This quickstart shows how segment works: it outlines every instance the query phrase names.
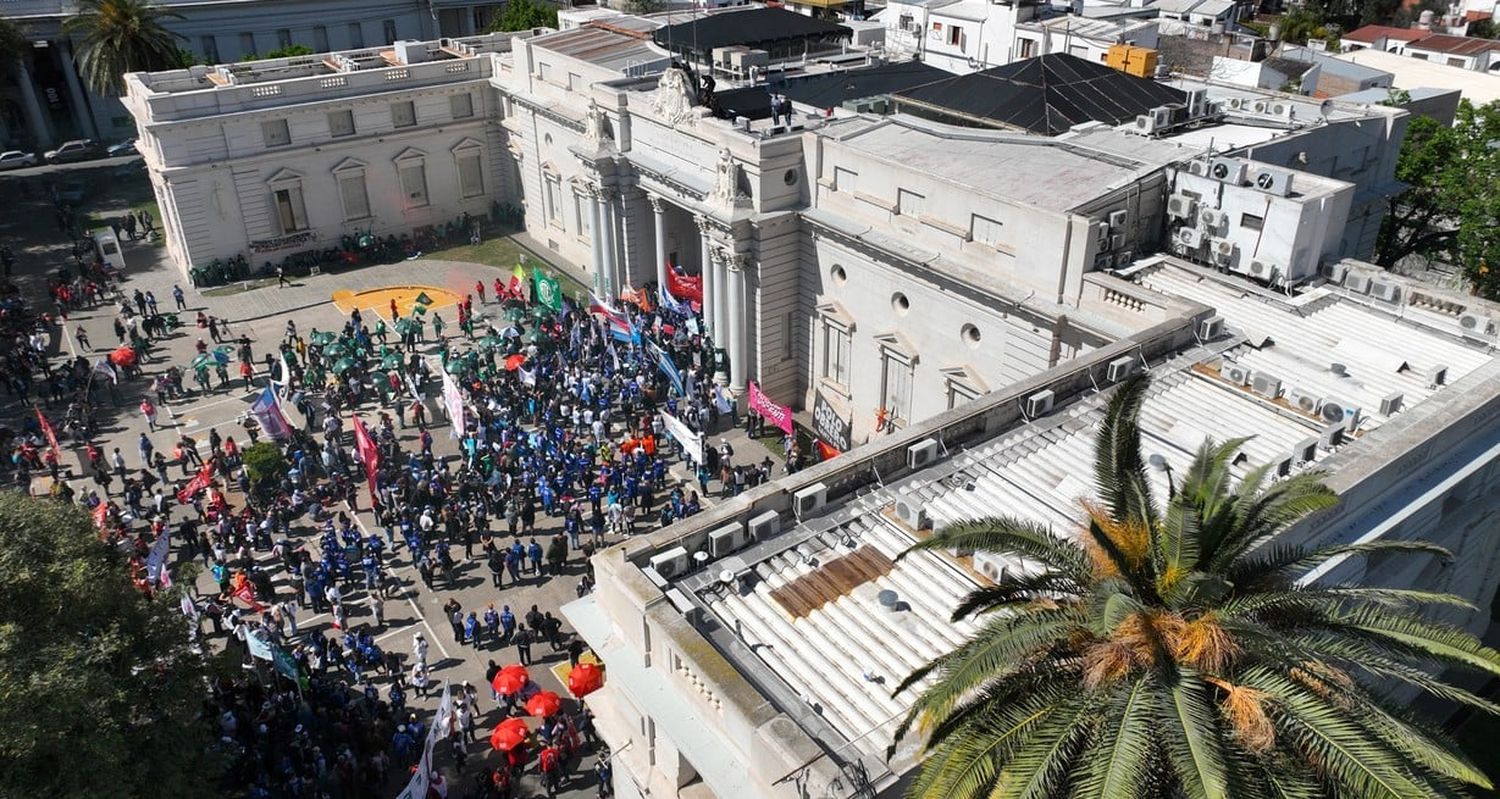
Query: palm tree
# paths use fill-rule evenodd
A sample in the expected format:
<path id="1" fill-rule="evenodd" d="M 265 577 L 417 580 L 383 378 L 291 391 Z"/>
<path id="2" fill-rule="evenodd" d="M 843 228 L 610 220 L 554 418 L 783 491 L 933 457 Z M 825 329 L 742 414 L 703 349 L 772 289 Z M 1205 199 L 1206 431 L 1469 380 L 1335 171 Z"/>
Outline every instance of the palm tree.
<path id="1" fill-rule="evenodd" d="M 118 95 L 124 92 L 123 77 L 127 72 L 172 69 L 180 66 L 183 60 L 176 42 L 180 36 L 167 30 L 161 21 L 170 18 L 182 19 L 182 14 L 160 9 L 147 0 L 80 0 L 79 13 L 63 22 L 64 32 L 82 35 L 75 57 L 79 74 L 91 90 L 100 95 Z"/>
<path id="2" fill-rule="evenodd" d="M 1453 595 L 1351 584 L 1299 585 L 1296 577 L 1334 558 L 1379 553 L 1448 554 L 1428 544 L 1391 541 L 1320 547 L 1277 543 L 1273 538 L 1290 524 L 1338 501 L 1315 472 L 1269 483 L 1264 466 L 1232 481 L 1229 463 L 1245 439 L 1204 443 L 1186 473 L 1171 484 L 1164 502 L 1151 494 L 1136 423 L 1148 381 L 1143 376 L 1120 387 L 1110 401 L 1096 445 L 1095 475 L 1100 498 L 1084 504 L 1085 521 L 1076 537 L 1061 537 L 1042 525 L 1009 516 L 954 523 L 911 550 L 963 549 L 1016 555 L 1034 567 L 971 592 L 954 613 L 955 620 L 982 614 L 987 620 L 972 639 L 918 669 L 897 688 L 898 693 L 931 678 L 898 730 L 897 740 L 915 731 L 926 735 L 926 759 L 908 794 L 923 799 L 1094 797 L 1415 799 L 1454 796 L 1490 782 L 1442 733 L 1394 704 L 1385 692 L 1392 686 L 1411 686 L 1446 700 L 1497 713 L 1499 706 L 1431 675 L 1440 667 L 1464 667 L 1500 675 L 1500 655 L 1460 629 L 1427 618 L 1427 611 L 1469 605 Z"/>

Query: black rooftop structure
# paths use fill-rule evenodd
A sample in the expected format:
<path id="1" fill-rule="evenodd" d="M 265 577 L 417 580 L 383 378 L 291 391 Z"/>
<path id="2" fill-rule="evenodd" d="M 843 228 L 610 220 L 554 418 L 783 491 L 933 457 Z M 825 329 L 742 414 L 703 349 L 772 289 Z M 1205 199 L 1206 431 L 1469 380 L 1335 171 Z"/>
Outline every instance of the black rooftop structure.
<path id="1" fill-rule="evenodd" d="M 907 89 L 893 94 L 900 111 L 959 125 L 1016 129 L 1044 135 L 1056 135 L 1067 131 L 1071 126 L 1091 121 L 1113 124 L 1123 123 L 1162 105 L 1186 102 L 1186 93 L 1149 79 L 1141 78 L 1069 54 L 1051 53 L 978 72 Z"/>
<path id="2" fill-rule="evenodd" d="M 653 42 L 674 53 L 687 55 L 698 61 L 708 62 L 715 48 L 742 45 L 750 48 L 768 50 L 772 58 L 782 58 L 836 47 L 840 41 L 851 37 L 851 30 L 841 25 L 783 9 L 758 8 L 746 10 L 706 14 L 689 21 L 659 28 L 652 33 Z"/>
<path id="3" fill-rule="evenodd" d="M 925 84 L 950 76 L 948 72 L 921 62 L 911 61 L 885 64 L 868 68 L 823 74 L 722 91 L 716 94 L 719 107 L 727 117 L 732 114 L 756 120 L 770 118 L 770 93 L 779 93 L 796 102 L 819 108 L 837 107 L 848 101 L 874 97 Z"/>

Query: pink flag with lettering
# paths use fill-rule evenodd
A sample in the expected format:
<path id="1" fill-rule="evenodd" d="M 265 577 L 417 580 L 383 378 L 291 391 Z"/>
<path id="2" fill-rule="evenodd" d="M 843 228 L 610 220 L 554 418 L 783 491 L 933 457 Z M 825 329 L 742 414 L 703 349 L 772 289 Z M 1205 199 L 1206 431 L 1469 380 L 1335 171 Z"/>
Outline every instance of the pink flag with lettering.
<path id="1" fill-rule="evenodd" d="M 789 435 L 793 433 L 792 411 L 789 406 L 777 404 L 766 395 L 754 381 L 749 381 L 749 408 L 763 416 L 767 421 Z"/>

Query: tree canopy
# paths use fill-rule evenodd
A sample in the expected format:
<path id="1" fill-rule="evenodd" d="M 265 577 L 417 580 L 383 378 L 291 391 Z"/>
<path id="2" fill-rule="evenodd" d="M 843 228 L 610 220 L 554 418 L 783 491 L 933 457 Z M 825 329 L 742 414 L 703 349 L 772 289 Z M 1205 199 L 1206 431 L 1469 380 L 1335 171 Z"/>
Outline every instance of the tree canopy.
<path id="1" fill-rule="evenodd" d="M 544 0 L 511 0 L 505 6 L 503 12 L 494 19 L 489 29 L 490 32 L 505 32 L 529 30 L 538 27 L 558 28 L 558 9 Z"/>
<path id="2" fill-rule="evenodd" d="M 79 75 L 90 89 L 101 95 L 118 95 L 124 92 L 123 76 L 128 72 L 172 69 L 179 68 L 182 60 L 178 46 L 180 36 L 167 30 L 161 21 L 170 18 L 182 19 L 182 14 L 161 9 L 147 0 L 80 0 L 78 13 L 63 22 L 64 31 L 81 37 L 74 56 Z"/>
<path id="3" fill-rule="evenodd" d="M 1099 497 L 1083 503 L 1082 523 L 1074 536 L 1025 519 L 1005 517 L 958 522 L 912 548 L 998 553 L 1026 566 L 970 593 L 953 615 L 982 622 L 973 638 L 915 671 L 897 690 L 925 685 L 896 737 L 915 729 L 926 735 L 926 759 L 907 793 L 918 799 L 1282 799 L 1421 799 L 1462 795 L 1469 785 L 1489 787 L 1491 781 L 1441 733 L 1389 698 L 1390 683 L 1493 713 L 1498 705 L 1433 676 L 1447 667 L 1500 676 L 1500 655 L 1457 627 L 1432 620 L 1429 610 L 1467 606 L 1449 594 L 1347 583 L 1300 584 L 1308 569 L 1351 555 L 1447 557 L 1435 546 L 1396 540 L 1313 547 L 1275 541 L 1289 525 L 1338 501 L 1314 471 L 1273 480 L 1267 464 L 1237 475 L 1234 457 L 1246 440 L 1206 441 L 1182 474 L 1167 473 L 1167 497 L 1155 496 L 1142 453 L 1138 417 L 1149 383 L 1138 377 L 1117 389 L 1097 434 L 1094 474 Z"/>
<path id="4" fill-rule="evenodd" d="M 214 762 L 205 749 L 207 727 L 199 717 L 207 670 L 203 659 L 190 649 L 184 618 L 173 596 L 148 600 L 131 582 L 125 555 L 102 544 L 88 515 L 79 508 L 0 491 L 0 705 L 0 796 L 200 796 L 215 777 Z"/>
<path id="5" fill-rule="evenodd" d="M 1500 151 L 1494 144 L 1500 140 L 1500 101 L 1477 107 L 1462 99 L 1453 126 L 1446 126 L 1429 117 L 1419 116 L 1410 121 L 1395 175 L 1408 188 L 1391 198 L 1378 243 L 1376 262 L 1389 268 L 1412 256 L 1453 263 L 1459 267 L 1474 293 L 1489 299 L 1500 299 L 1500 193 L 1492 189 L 1500 178 Z"/>
<path id="6" fill-rule="evenodd" d="M 4 17 L 0 17 L 0 74 L 6 74 L 12 67 L 14 62 L 25 54 L 30 46 L 24 31 L 14 20 Z"/>

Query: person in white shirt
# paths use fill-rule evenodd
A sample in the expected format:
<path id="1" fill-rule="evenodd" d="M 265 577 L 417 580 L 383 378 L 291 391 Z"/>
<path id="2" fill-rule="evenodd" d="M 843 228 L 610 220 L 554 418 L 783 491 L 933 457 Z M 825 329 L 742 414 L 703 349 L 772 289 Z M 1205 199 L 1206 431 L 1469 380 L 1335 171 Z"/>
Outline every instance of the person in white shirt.
<path id="1" fill-rule="evenodd" d="M 412 652 L 415 662 L 425 667 L 427 660 L 428 644 L 420 631 L 413 635 Z"/>

